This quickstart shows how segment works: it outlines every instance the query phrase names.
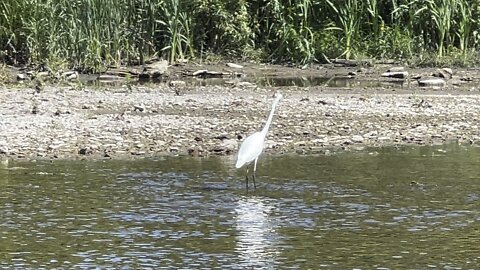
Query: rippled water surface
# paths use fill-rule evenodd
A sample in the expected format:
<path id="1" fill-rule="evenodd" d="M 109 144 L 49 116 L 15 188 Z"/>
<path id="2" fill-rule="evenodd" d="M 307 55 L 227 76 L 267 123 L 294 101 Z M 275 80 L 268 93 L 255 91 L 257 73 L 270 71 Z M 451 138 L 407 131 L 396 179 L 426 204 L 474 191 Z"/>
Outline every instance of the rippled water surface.
<path id="1" fill-rule="evenodd" d="M 370 149 L 366 151 L 314 156 L 266 156 L 258 162 L 257 191 L 246 193 L 242 171 L 235 170 L 233 157 L 198 158 L 178 157 L 129 161 L 66 161 L 12 162 L 6 167 L 0 167 L 0 269 L 49 269 L 53 268 L 84 269 L 171 269 L 175 268 L 210 269 L 478 269 L 480 265 L 480 148 L 451 145 L 439 147 Z"/>

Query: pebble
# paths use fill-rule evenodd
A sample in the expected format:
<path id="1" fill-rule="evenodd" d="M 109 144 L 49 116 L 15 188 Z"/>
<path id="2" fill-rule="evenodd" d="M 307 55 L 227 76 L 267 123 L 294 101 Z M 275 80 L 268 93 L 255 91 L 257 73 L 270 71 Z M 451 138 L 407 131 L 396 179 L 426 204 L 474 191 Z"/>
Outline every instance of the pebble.
<path id="1" fill-rule="evenodd" d="M 186 82 L 184 81 L 177 80 L 173 80 L 169 82 L 169 86 L 172 87 L 186 87 Z"/>
<path id="2" fill-rule="evenodd" d="M 22 81 L 28 79 L 27 75 L 23 73 L 18 73 L 16 77 L 18 81 Z"/>
<path id="3" fill-rule="evenodd" d="M 9 150 L 8 149 L 7 142 L 5 141 L 0 141 L 0 154 L 8 154 Z"/>
<path id="4" fill-rule="evenodd" d="M 351 141 L 355 143 L 363 143 L 364 139 L 362 136 L 358 135 L 354 135 L 353 137 L 352 135 Z"/>

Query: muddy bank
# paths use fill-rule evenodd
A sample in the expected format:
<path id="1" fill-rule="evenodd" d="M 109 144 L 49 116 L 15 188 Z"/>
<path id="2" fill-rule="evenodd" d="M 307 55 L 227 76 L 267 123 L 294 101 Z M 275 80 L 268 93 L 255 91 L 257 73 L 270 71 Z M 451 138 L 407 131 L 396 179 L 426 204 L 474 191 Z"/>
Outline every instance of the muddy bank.
<path id="1" fill-rule="evenodd" d="M 142 86 L 75 90 L 69 87 L 45 87 L 40 91 L 28 88 L 6 87 L 0 89 L 0 155 L 16 158 L 118 158 L 180 154 L 188 154 L 197 156 L 214 155 L 233 155 L 244 138 L 262 127 L 269 112 L 274 92 L 281 91 L 285 97 L 280 103 L 268 136 L 267 153 L 304 153 L 321 152 L 334 148 L 355 149 L 359 147 L 413 144 L 438 144 L 455 141 L 463 143 L 475 143 L 480 137 L 478 124 L 480 119 L 480 95 L 475 91 L 448 92 L 408 90 L 396 91 L 381 89 L 326 89 L 322 87 L 300 88 L 222 87 L 184 87 L 179 90 L 164 84 L 156 86 Z"/>

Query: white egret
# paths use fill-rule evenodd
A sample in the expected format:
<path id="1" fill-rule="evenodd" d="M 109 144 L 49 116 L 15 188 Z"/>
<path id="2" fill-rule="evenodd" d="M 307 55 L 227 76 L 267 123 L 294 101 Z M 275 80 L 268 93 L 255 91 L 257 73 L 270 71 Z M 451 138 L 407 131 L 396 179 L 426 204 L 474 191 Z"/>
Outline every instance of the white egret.
<path id="1" fill-rule="evenodd" d="M 265 142 L 265 138 L 268 132 L 274 113 L 277 103 L 282 99 L 283 95 L 278 93 L 272 105 L 272 108 L 264 127 L 260 132 L 256 132 L 246 138 L 243 142 L 239 150 L 236 165 L 237 169 L 247 164 L 246 173 L 246 187 L 248 191 L 248 168 L 249 164 L 253 161 L 254 162 L 253 175 L 253 179 L 254 187 L 256 190 L 255 177 L 256 167 L 258 159 L 263 150 Z"/>

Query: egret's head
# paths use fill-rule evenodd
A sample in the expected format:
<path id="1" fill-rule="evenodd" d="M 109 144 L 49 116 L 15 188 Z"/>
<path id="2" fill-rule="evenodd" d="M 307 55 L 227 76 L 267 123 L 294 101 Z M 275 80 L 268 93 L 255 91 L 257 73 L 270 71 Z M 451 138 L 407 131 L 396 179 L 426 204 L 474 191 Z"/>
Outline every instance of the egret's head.
<path id="1" fill-rule="evenodd" d="M 279 100 L 283 98 L 283 95 L 280 93 L 279 92 L 275 93 L 275 97 L 278 101 Z"/>

